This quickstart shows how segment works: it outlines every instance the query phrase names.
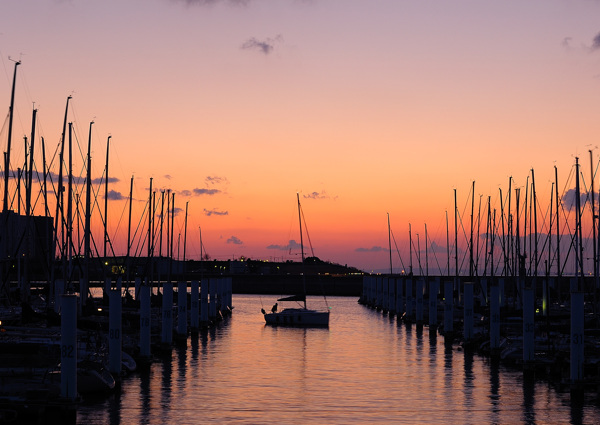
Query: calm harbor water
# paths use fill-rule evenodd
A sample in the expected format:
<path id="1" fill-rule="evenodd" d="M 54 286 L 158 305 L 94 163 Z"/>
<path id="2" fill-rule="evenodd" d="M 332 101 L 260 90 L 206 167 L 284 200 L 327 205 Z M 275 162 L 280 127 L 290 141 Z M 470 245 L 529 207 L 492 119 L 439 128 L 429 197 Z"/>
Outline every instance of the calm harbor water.
<path id="1" fill-rule="evenodd" d="M 99 400 L 87 400 L 77 410 L 77 424 L 193 424 L 216 423 L 253 424 L 327 424 L 398 423 L 515 424 L 600 423 L 600 402 L 590 397 L 581 403 L 572 403 L 569 394 L 559 392 L 543 379 L 528 383 L 519 371 L 492 364 L 487 359 L 461 351 L 457 346 L 446 347 L 442 338 L 424 328 L 420 331 L 358 304 L 355 298 L 331 297 L 327 299 L 332 312 L 329 329 L 266 328 L 259 308 L 270 309 L 275 297 L 251 295 L 233 295 L 234 315 L 214 328 L 187 341 L 187 346 L 174 348 L 171 357 L 154 362 L 148 373 L 138 373 L 124 379 L 121 392 Z"/>

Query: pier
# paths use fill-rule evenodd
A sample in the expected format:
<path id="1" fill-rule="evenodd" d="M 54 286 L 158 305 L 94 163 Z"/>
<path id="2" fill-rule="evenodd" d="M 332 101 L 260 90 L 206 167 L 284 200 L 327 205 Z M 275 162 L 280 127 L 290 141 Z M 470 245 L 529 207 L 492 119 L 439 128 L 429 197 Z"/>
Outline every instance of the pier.
<path id="1" fill-rule="evenodd" d="M 414 279 L 408 276 L 388 276 L 366 275 L 363 279 L 363 288 L 359 303 L 398 318 L 398 322 L 413 326 L 412 310 L 420 305 L 411 295 L 414 288 L 418 291 L 417 298 L 422 297 L 430 301 L 423 303 L 428 321 L 415 323 L 417 327 L 424 325 L 443 336 L 447 344 L 488 357 L 493 361 L 503 363 L 522 370 L 526 376 L 549 380 L 571 393 L 572 398 L 578 399 L 589 393 L 598 396 L 600 389 L 600 333 L 599 318 L 594 306 L 594 291 L 585 292 L 580 289 L 575 278 L 550 279 L 544 278 L 513 279 L 497 278 L 462 278 L 434 277 Z M 583 287 L 593 287 L 592 278 L 582 283 Z M 389 298 L 395 298 L 396 304 Z"/>

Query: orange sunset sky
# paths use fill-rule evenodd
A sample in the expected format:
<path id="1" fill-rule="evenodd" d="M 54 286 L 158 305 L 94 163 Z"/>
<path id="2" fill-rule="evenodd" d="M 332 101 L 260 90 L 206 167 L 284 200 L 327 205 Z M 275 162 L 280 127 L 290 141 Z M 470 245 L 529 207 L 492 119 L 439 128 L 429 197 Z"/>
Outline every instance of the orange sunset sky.
<path id="1" fill-rule="evenodd" d="M 299 250 L 288 248 L 291 240 L 299 242 L 296 193 L 300 196 L 315 256 L 366 270 L 389 270 L 387 214 L 404 263 L 408 262 L 408 227 L 424 251 L 425 223 L 429 237 L 441 251 L 438 261 L 445 264 L 446 212 L 454 230 L 454 188 L 464 226 L 469 226 L 471 186 L 475 180 L 475 197 L 500 209 L 499 188 L 507 191 L 509 176 L 524 190 L 533 167 L 542 215 L 547 213 L 556 165 L 561 195 L 573 187 L 574 158 L 579 156 L 586 187 L 590 185 L 590 165 L 597 170 L 600 127 L 600 0 L 429 1 L 379 0 L 127 0 L 3 0 L 0 5 L 0 102 L 6 114 L 0 134 L 2 147 L 6 150 L 14 59 L 23 61 L 18 68 L 10 170 L 23 166 L 24 135 L 30 136 L 33 104 L 38 109 L 36 147 L 44 136 L 47 157 L 57 162 L 66 97 L 73 95 L 68 118 L 75 128 L 75 176 L 83 176 L 90 120 L 92 125 L 92 177 L 103 179 L 107 137 L 111 135 L 109 176 L 114 179 L 108 217 L 109 233 L 117 255 L 125 254 L 129 184 L 134 175 L 133 227 L 143 227 L 150 177 L 156 190 L 173 190 L 178 211 L 174 238 L 183 240 L 185 207 L 188 202 L 187 258 L 200 258 L 199 227 L 210 258 L 299 259 Z M 102 212 L 104 200 L 102 187 L 95 185 Z M 101 229 L 98 207 L 93 215 L 94 228 Z M 35 152 L 36 168 L 41 171 L 41 152 Z M 132 250 L 141 249 L 139 229 Z M 99 230 L 95 237 L 100 247 L 103 234 Z M 394 270 L 401 270 L 394 251 Z M 44 213 L 38 198 L 35 212 Z M 12 179 L 9 188 L 15 193 L 16 181 Z"/>

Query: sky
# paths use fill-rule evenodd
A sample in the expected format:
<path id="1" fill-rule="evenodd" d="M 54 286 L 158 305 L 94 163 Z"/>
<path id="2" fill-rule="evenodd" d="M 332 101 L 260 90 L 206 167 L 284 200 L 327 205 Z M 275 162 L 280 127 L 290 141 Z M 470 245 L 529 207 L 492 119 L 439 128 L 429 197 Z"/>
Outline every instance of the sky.
<path id="1" fill-rule="evenodd" d="M 154 190 L 175 193 L 175 255 L 182 259 L 188 207 L 186 259 L 200 259 L 200 234 L 205 250 L 214 259 L 299 260 L 296 192 L 299 193 L 310 242 L 304 241 L 309 255 L 369 271 L 390 269 L 388 215 L 393 239 L 393 268 L 409 266 L 409 229 L 416 251 L 437 250 L 440 264 L 445 262 L 447 227 L 454 229 L 454 191 L 462 226 L 469 226 L 471 198 L 500 210 L 500 189 L 506 194 L 510 176 L 513 188 L 529 188 L 533 168 L 541 213 L 546 215 L 557 167 L 561 196 L 574 187 L 574 159 L 579 158 L 588 188 L 598 164 L 600 124 L 600 0 L 458 0 L 454 1 L 354 0 L 30 0 L 3 0 L 0 5 L 0 106 L 6 111 L 0 141 L 6 151 L 8 118 L 15 60 L 21 60 L 17 76 L 11 159 L 11 171 L 24 161 L 23 136 L 31 134 L 32 107 L 37 108 L 36 147 L 43 136 L 55 171 L 67 96 L 71 96 L 68 119 L 74 127 L 74 174 L 85 177 L 88 132 L 92 120 L 92 177 L 103 181 L 107 139 L 110 135 L 108 230 L 116 255 L 126 253 L 129 186 L 133 176 L 132 252 L 141 252 L 150 178 Z M 101 229 L 104 195 L 100 185 L 96 185 L 99 206 L 93 212 L 94 227 Z M 41 152 L 35 151 L 36 168 L 41 170 Z M 39 197 L 35 211 L 44 211 Z M 16 179 L 8 187 L 15 192 Z"/>

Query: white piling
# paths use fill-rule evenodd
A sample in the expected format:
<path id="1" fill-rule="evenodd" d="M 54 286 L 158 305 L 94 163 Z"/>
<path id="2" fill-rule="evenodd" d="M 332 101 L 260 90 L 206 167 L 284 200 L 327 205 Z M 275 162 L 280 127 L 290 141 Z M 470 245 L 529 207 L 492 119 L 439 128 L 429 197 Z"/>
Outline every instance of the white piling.
<path id="1" fill-rule="evenodd" d="M 408 278 L 407 280 L 406 278 L 406 314 L 407 320 L 412 321 L 413 319 L 413 302 L 412 289 L 413 283 L 412 278 Z"/>
<path id="2" fill-rule="evenodd" d="M 437 318 L 438 311 L 438 307 L 437 303 L 438 303 L 439 280 L 437 279 L 430 281 L 429 286 L 429 327 L 437 327 L 438 321 L 438 316 Z"/>
<path id="3" fill-rule="evenodd" d="M 208 288 L 209 284 L 208 282 L 208 278 L 206 278 L 200 282 L 200 324 L 204 324 L 208 323 L 208 314 L 209 304 L 208 295 L 209 293 Z"/>
<path id="4" fill-rule="evenodd" d="M 403 292 L 404 282 L 404 278 L 398 278 L 395 280 L 396 288 L 396 309 L 398 317 L 401 317 L 402 315 L 406 310 L 405 311 Z"/>
<path id="5" fill-rule="evenodd" d="M 395 314 L 397 313 L 396 306 L 396 279 L 392 277 L 390 277 L 388 281 L 389 287 L 389 308 L 390 314 L 394 315 Z"/>
<path id="6" fill-rule="evenodd" d="M 497 282 L 492 281 L 490 284 L 490 350 L 494 352 L 499 349 L 500 337 L 500 287 Z"/>
<path id="7" fill-rule="evenodd" d="M 370 276 L 369 283 L 369 303 L 371 307 L 375 307 L 376 303 L 377 295 L 376 297 L 377 285 L 376 287 L 377 282 L 377 278 L 374 276 Z"/>
<path id="8" fill-rule="evenodd" d="M 209 282 L 209 291 L 210 295 L 209 304 L 209 309 L 208 313 L 209 319 L 215 319 L 217 315 L 216 316 L 217 308 L 217 296 L 216 298 L 217 290 L 217 278 L 210 278 L 208 284 Z"/>
<path id="9" fill-rule="evenodd" d="M 187 337 L 187 282 L 180 281 L 178 284 L 178 305 L 177 309 L 178 313 L 178 323 L 177 332 L 179 337 Z"/>
<path id="10" fill-rule="evenodd" d="M 146 278 L 145 284 L 139 287 L 140 311 L 140 355 L 145 358 L 149 358 L 151 354 L 150 348 L 151 346 L 151 287 L 149 286 Z M 136 279 L 136 285 L 138 280 Z"/>
<path id="11" fill-rule="evenodd" d="M 474 302 L 473 298 L 474 294 L 473 287 L 474 286 L 473 282 L 464 282 L 464 305 L 463 312 L 464 314 L 463 321 L 464 341 L 468 343 L 473 339 L 473 310 Z"/>
<path id="12" fill-rule="evenodd" d="M 535 347 L 534 310 L 534 291 L 532 286 L 523 284 L 522 286 L 523 302 L 523 360 L 524 364 L 532 363 L 535 359 Z"/>
<path id="13" fill-rule="evenodd" d="M 191 309 L 190 320 L 190 325 L 192 332 L 198 331 L 199 327 L 199 280 L 191 280 L 191 301 L 190 305 Z"/>
<path id="14" fill-rule="evenodd" d="M 377 293 L 376 308 L 382 308 L 383 302 L 383 279 L 380 275 L 378 278 L 377 276 Z"/>
<path id="15" fill-rule="evenodd" d="M 444 281 L 444 333 L 449 334 L 453 332 L 453 305 L 454 281 Z"/>
<path id="16" fill-rule="evenodd" d="M 161 342 L 166 345 L 172 344 L 173 340 L 173 327 L 172 318 L 173 296 L 173 286 L 171 282 L 165 282 L 163 285 L 162 312 L 162 319 Z"/>
<path id="17" fill-rule="evenodd" d="M 423 324 L 423 296 L 424 280 L 423 278 L 419 278 L 416 283 L 416 320 L 417 324 Z"/>
<path id="18" fill-rule="evenodd" d="M 61 315 L 61 397 L 73 401 L 77 398 L 77 301 L 77 296 L 72 294 L 64 295 L 60 295 L 62 308 Z"/>
<path id="19" fill-rule="evenodd" d="M 547 276 L 543 279 L 542 302 L 542 313 L 543 317 L 547 317 L 548 315 L 548 295 L 551 278 L 550 280 Z"/>
<path id="20" fill-rule="evenodd" d="M 389 309 L 389 278 L 387 277 L 383 277 L 382 280 L 383 291 L 382 306 L 383 309 L 386 313 Z"/>
<path id="21" fill-rule="evenodd" d="M 122 312 L 121 295 L 120 291 L 117 289 L 109 291 L 109 370 L 118 381 L 121 373 L 122 353 Z"/>
<path id="22" fill-rule="evenodd" d="M 584 347 L 584 293 L 578 288 L 576 283 L 571 285 L 571 323 L 570 346 L 570 379 L 572 385 L 580 384 L 583 379 Z M 577 281 L 573 277 L 571 281 Z"/>

